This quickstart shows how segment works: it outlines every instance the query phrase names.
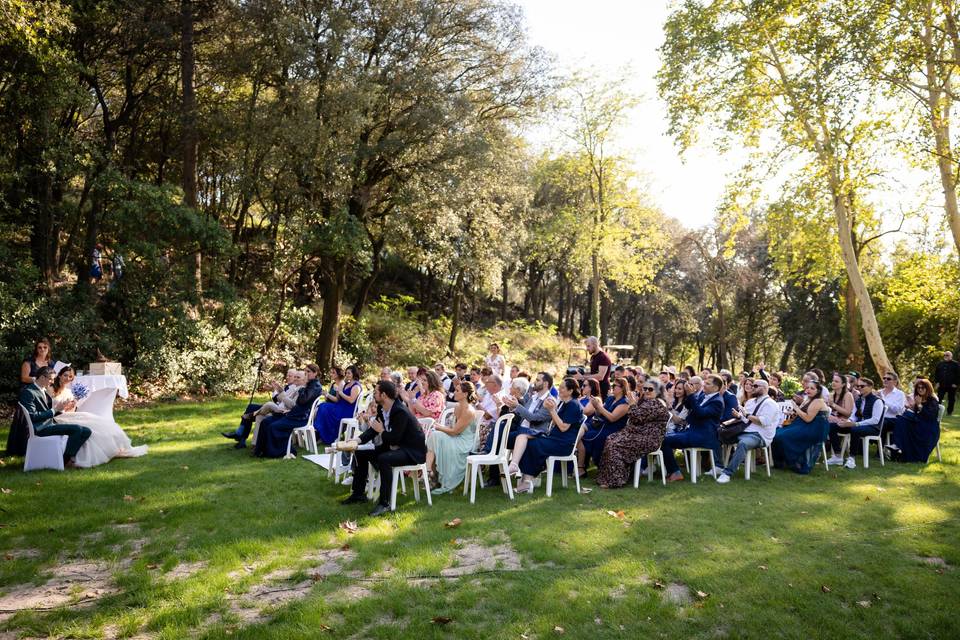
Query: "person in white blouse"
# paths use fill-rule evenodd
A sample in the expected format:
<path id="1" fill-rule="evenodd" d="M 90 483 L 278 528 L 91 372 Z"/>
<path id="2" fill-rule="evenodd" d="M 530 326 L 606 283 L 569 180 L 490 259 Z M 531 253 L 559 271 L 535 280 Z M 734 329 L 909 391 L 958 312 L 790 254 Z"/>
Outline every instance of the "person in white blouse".
<path id="1" fill-rule="evenodd" d="M 761 379 L 753 382 L 751 394 L 742 410 L 733 409 L 734 418 L 741 420 L 746 426 L 743 432 L 738 437 L 738 444 L 726 467 L 716 477 L 717 483 L 724 484 L 730 482 L 731 478 L 745 459 L 749 450 L 761 448 L 771 443 L 775 436 L 780 417 L 780 409 L 777 403 L 768 395 L 769 387 L 767 382 Z"/>
<path id="2" fill-rule="evenodd" d="M 490 368 L 492 372 L 502 378 L 506 370 L 506 365 L 504 356 L 503 356 L 497 343 L 491 343 L 488 347 L 489 353 L 485 358 L 484 362 L 486 366 Z"/>
<path id="3" fill-rule="evenodd" d="M 91 429 L 91 435 L 76 454 L 75 463 L 77 467 L 91 467 L 103 464 L 117 457 L 137 457 L 145 455 L 148 449 L 146 445 L 135 447 L 120 426 L 112 420 L 96 414 L 76 410 L 77 402 L 71 388 L 76 372 L 68 366 L 61 369 L 52 387 L 53 397 L 53 409 L 63 412 L 53 419 L 58 422 L 80 425 Z"/>

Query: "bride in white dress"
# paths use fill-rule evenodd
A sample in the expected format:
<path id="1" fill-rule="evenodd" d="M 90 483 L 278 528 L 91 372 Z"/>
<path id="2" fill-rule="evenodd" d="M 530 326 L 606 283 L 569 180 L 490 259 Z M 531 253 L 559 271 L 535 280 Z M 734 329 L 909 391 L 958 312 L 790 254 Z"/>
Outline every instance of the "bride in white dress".
<path id="1" fill-rule="evenodd" d="M 72 409 L 54 418 L 55 421 L 83 426 L 91 430 L 91 435 L 76 454 L 75 463 L 77 467 L 91 467 L 106 463 L 116 457 L 137 457 L 145 455 L 148 449 L 146 445 L 135 447 L 119 425 L 112 420 L 93 413 Z M 53 409 L 62 410 L 72 400 L 76 400 L 70 387 L 76 375 L 70 366 L 62 368 L 53 385 Z"/>

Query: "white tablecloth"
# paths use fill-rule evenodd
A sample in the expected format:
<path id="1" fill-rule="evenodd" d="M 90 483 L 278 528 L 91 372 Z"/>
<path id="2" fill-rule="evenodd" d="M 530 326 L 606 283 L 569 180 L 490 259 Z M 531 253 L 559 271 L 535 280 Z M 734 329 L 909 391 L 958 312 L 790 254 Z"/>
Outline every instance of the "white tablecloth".
<path id="1" fill-rule="evenodd" d="M 79 384 L 85 387 L 89 393 L 104 389 L 116 389 L 120 398 L 126 399 L 128 395 L 127 382 L 125 376 L 121 375 L 84 375 L 75 377 L 73 385 Z"/>

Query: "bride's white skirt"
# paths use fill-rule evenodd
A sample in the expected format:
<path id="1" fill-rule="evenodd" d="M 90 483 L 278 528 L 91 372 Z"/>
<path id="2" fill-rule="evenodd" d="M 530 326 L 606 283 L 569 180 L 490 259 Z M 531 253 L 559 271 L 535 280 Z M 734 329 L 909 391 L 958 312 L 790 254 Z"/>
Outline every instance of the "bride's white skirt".
<path id="1" fill-rule="evenodd" d="M 90 437 L 82 446 L 76 455 L 75 462 L 78 467 L 91 467 L 103 464 L 116 457 L 137 457 L 145 455 L 148 449 L 146 445 L 133 447 L 131 441 L 119 425 L 112 421 L 96 414 L 85 412 L 62 413 L 56 417 L 55 421 L 62 424 L 73 424 L 89 428 L 92 432 Z"/>

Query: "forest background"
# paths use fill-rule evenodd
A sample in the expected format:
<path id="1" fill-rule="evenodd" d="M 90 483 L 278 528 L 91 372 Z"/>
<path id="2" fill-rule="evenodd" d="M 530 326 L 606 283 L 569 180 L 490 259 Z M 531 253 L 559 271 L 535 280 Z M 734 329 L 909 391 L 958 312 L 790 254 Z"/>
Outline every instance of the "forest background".
<path id="1" fill-rule="evenodd" d="M 84 366 L 98 350 L 122 362 L 136 392 L 148 398 L 232 392 L 249 387 L 252 367 L 262 358 L 273 368 L 312 361 L 396 366 L 477 360 L 492 338 L 520 363 L 559 366 L 567 359 L 572 339 L 595 333 L 605 342 L 634 345 L 634 362 L 650 369 L 666 364 L 748 369 L 761 360 L 771 369 L 897 370 L 903 377 L 929 373 L 943 351 L 958 345 L 960 290 L 954 81 L 960 59 L 959 15 L 951 1 L 878 1 L 676 2 L 665 25 L 657 84 L 681 151 L 700 138 L 751 150 L 743 167 L 717 167 L 731 178 L 710 226 L 685 228 L 683 212 L 661 212 L 617 136 L 640 99 L 619 79 L 560 69 L 549 53 L 530 44 L 520 8 L 493 0 L 0 0 L 0 392 L 15 393 L 19 364 L 39 335 L 53 338 L 55 357 Z M 90 282 L 91 255 L 97 243 L 126 262 L 123 278 Z"/>

